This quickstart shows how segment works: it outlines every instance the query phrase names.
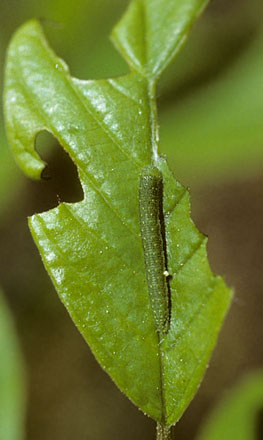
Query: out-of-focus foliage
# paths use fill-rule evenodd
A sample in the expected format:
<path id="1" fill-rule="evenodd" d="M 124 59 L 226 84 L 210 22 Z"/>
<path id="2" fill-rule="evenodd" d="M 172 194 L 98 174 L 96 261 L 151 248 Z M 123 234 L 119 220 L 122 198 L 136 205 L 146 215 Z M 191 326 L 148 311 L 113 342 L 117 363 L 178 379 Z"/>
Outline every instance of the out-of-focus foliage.
<path id="1" fill-rule="evenodd" d="M 242 0 L 237 0 L 230 2 L 222 0 L 212 1 L 206 11 L 196 25 L 183 51 L 178 55 L 173 63 L 169 67 L 161 79 L 159 87 L 159 95 L 165 107 L 173 102 L 184 99 L 197 89 L 204 86 L 224 74 L 226 69 L 230 70 L 239 56 L 246 52 L 254 38 L 259 34 L 262 26 L 262 21 L 263 5 L 261 0 L 253 0 L 249 2 Z"/>
<path id="2" fill-rule="evenodd" d="M 19 346 L 13 321 L 1 291 L 0 292 L 0 440 L 22 440 L 24 436 L 25 395 L 24 382 L 24 368 Z"/>
<path id="3" fill-rule="evenodd" d="M 263 400 L 263 372 L 259 371 L 248 376 L 237 386 L 226 395 L 220 404 L 216 407 L 214 411 L 208 418 L 198 437 L 198 440 L 256 440 L 261 433 L 259 431 L 259 414 L 262 418 Z"/>
<path id="4" fill-rule="evenodd" d="M 261 34 L 251 45 L 245 53 L 221 76 L 177 104 L 170 106 L 161 114 L 161 139 L 165 152 L 169 153 L 169 158 L 173 167 L 181 178 L 193 178 L 199 181 L 205 179 L 215 179 L 219 176 L 247 174 L 252 169 L 262 168 L 263 162 L 263 133 L 262 124 L 263 102 L 262 71 L 262 60 L 259 55 L 263 52 L 263 34 Z"/>

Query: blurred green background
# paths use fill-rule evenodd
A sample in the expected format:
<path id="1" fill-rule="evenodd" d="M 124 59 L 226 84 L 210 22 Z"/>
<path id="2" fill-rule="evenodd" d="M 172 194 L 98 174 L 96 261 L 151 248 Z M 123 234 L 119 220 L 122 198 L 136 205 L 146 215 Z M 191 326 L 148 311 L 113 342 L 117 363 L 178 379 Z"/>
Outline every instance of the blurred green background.
<path id="1" fill-rule="evenodd" d="M 204 381 L 197 396 L 175 429 L 175 439 L 192 440 L 200 426 L 226 390 L 232 387 L 241 376 L 263 365 L 262 323 L 263 293 L 263 79 L 263 5 L 261 0 L 213 0 L 195 27 L 186 45 L 161 79 L 158 92 L 162 153 L 166 155 L 177 179 L 191 188 L 193 216 L 199 228 L 210 237 L 208 248 L 212 269 L 224 276 L 229 285 L 234 287 L 236 294 Z M 154 439 L 155 424 L 144 416 L 119 391 L 98 365 L 59 301 L 38 255 L 27 226 L 27 216 L 57 206 L 58 200 L 77 201 L 83 197 L 75 168 L 67 156 L 51 137 L 41 133 L 37 141 L 37 148 L 48 162 L 51 179 L 47 182 L 31 182 L 25 178 L 16 166 L 7 146 L 1 113 L 0 120 L 0 282 L 14 319 L 24 357 L 27 376 L 27 410 L 25 436 L 27 440 L 116 439 Z M 17 27 L 29 18 L 36 17 L 41 20 L 51 45 L 69 65 L 73 76 L 86 79 L 114 76 L 127 72 L 127 66 L 110 43 L 108 34 L 125 9 L 128 0 L 39 0 L 0 0 L 0 81 L 2 90 L 5 52 L 9 39 Z M 254 422 L 260 427 L 259 414 Z"/>

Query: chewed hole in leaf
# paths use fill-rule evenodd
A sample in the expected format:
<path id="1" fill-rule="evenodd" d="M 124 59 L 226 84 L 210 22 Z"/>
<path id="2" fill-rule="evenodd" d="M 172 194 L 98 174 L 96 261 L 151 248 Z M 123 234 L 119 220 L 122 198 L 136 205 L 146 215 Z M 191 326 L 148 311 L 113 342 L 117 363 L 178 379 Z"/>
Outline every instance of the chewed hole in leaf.
<path id="1" fill-rule="evenodd" d="M 83 200 L 84 197 L 82 187 L 78 175 L 77 168 L 69 156 L 52 135 L 45 131 L 43 131 L 37 135 L 36 141 L 35 143 L 37 152 L 47 165 L 42 174 L 42 181 L 37 184 L 36 191 L 36 199 L 37 199 L 41 190 L 41 207 L 37 201 L 36 202 L 37 206 L 33 207 L 39 211 L 44 211 L 53 208 L 62 202 L 69 202 L 73 203 Z"/>

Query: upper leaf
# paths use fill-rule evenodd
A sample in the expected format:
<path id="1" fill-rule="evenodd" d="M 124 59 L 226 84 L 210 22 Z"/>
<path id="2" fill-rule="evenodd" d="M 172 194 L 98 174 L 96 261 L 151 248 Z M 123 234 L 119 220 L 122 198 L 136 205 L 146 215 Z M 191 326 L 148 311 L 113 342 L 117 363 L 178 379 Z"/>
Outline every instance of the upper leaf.
<path id="1" fill-rule="evenodd" d="M 117 47 L 127 61 L 132 70 L 136 70 L 149 78 L 156 79 L 162 72 L 179 50 L 184 42 L 194 22 L 207 4 L 209 0 L 132 0 L 126 13 L 122 19 L 114 29 L 112 34 L 112 38 Z"/>
<path id="2" fill-rule="evenodd" d="M 45 165 L 34 150 L 34 139 L 41 130 L 47 130 L 55 136 L 77 166 L 84 193 L 84 201 L 75 204 L 63 203 L 51 211 L 33 216 L 30 220 L 30 227 L 47 269 L 61 298 L 79 329 L 103 367 L 129 398 L 154 419 L 168 425 L 175 423 L 181 415 L 194 395 L 204 372 L 223 318 L 228 307 L 231 295 L 221 279 L 211 274 L 206 255 L 206 239 L 197 231 L 190 218 L 189 193 L 174 180 L 165 162 L 157 153 L 158 139 L 154 91 L 151 80 L 139 71 L 116 79 L 93 81 L 81 81 L 71 77 L 67 67 L 49 48 L 37 21 L 31 21 L 17 32 L 10 45 L 7 63 L 5 97 L 5 112 L 9 139 L 19 164 L 30 177 L 39 178 Z M 139 223 L 139 180 L 143 168 L 154 159 L 163 176 L 163 202 L 168 268 L 170 276 L 170 329 L 160 342 L 156 329 L 148 293 Z M 162 12 L 163 2 L 152 1 L 157 11 Z M 128 36 L 128 27 L 122 24 Z M 171 6 L 174 2 L 166 1 Z"/>

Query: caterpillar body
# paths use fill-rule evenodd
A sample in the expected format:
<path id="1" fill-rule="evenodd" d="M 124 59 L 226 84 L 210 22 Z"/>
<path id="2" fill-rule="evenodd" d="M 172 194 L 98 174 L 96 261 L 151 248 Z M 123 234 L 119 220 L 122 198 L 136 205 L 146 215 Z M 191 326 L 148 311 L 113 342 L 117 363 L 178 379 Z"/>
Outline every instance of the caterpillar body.
<path id="1" fill-rule="evenodd" d="M 162 203 L 163 181 L 161 172 L 154 165 L 149 165 L 142 170 L 139 188 L 139 202 L 140 220 L 141 236 L 144 253 L 146 276 L 150 301 L 157 330 L 160 333 L 167 333 L 169 324 L 169 294 L 167 280 L 167 271 L 165 261 L 164 241 L 163 238 L 161 220 L 163 214 L 162 209 Z"/>

